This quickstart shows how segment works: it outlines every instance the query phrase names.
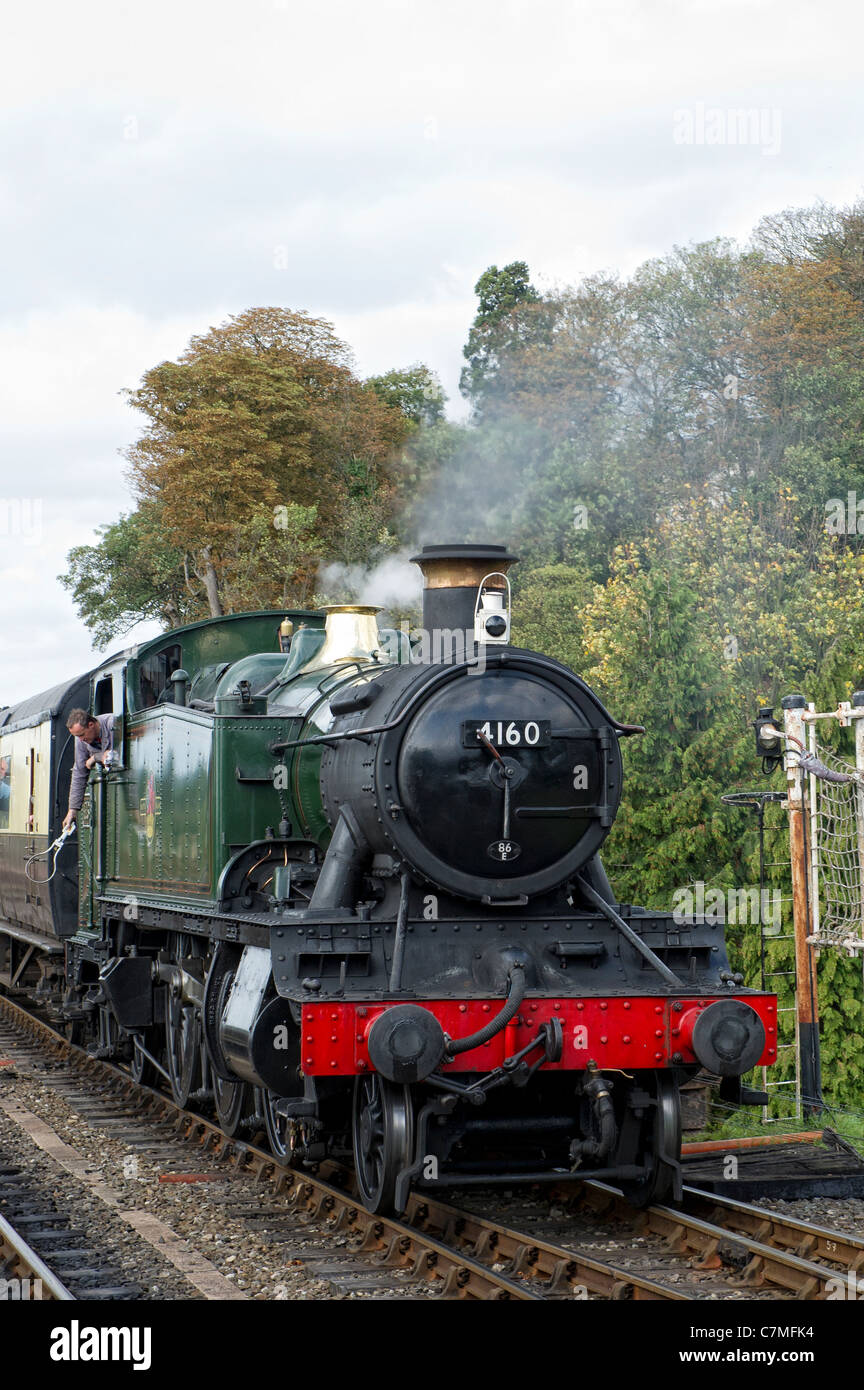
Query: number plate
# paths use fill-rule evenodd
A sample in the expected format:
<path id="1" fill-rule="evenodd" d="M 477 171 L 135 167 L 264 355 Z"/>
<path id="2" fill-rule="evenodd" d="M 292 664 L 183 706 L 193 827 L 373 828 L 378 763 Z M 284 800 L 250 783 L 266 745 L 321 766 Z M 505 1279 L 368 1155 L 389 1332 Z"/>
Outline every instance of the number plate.
<path id="1" fill-rule="evenodd" d="M 501 862 L 508 862 L 517 858 L 521 853 L 521 846 L 511 839 L 495 841 L 487 847 L 487 854 L 492 858 Z"/>
<path id="2" fill-rule="evenodd" d="M 549 745 L 551 724 L 549 720 L 505 720 L 465 721 L 462 727 L 462 740 L 465 747 L 483 747 L 482 743 L 477 734 L 482 733 L 494 747 L 505 749 L 545 747 Z"/>

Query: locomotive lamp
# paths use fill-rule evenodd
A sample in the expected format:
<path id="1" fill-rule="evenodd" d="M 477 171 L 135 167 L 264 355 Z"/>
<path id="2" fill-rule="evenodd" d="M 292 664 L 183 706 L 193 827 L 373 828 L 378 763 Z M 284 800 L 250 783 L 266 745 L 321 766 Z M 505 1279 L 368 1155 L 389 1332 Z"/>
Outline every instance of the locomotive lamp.
<path id="1" fill-rule="evenodd" d="M 492 643 L 502 645 L 509 642 L 511 623 L 510 619 L 511 601 L 509 581 L 504 573 L 493 573 L 484 577 L 479 586 L 474 612 L 474 640 L 478 645 Z M 502 580 L 506 589 L 491 587 L 491 580 Z"/>

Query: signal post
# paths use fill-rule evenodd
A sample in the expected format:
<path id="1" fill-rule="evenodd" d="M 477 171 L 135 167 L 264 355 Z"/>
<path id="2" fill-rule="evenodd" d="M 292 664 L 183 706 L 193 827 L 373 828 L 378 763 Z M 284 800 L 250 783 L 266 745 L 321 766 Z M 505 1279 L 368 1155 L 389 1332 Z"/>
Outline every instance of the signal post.
<path id="1" fill-rule="evenodd" d="M 791 695 L 781 701 L 786 739 L 784 765 L 787 783 L 787 803 L 789 819 L 796 981 L 796 1026 L 800 1091 L 803 1113 L 812 1115 L 822 1109 L 817 974 L 815 948 L 808 939 L 812 934 L 812 887 L 806 841 L 806 812 L 804 794 L 804 778 L 797 755 L 806 748 L 804 714 L 806 702 L 801 695 Z"/>

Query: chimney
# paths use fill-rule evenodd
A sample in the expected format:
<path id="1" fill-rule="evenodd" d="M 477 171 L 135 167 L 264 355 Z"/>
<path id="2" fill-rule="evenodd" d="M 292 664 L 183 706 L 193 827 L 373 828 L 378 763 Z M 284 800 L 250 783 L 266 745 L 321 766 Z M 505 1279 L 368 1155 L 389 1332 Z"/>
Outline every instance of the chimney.
<path id="1" fill-rule="evenodd" d="M 506 573 L 518 557 L 509 553 L 505 545 L 483 544 L 452 544 L 448 545 L 425 545 L 420 553 L 410 558 L 421 568 L 424 578 L 423 607 L 423 627 L 432 642 L 443 654 L 441 632 L 460 632 L 463 655 L 465 643 L 473 643 L 474 611 L 479 587 L 483 579 L 492 572 Z M 502 577 L 494 577 L 487 587 L 505 590 L 506 586 Z"/>

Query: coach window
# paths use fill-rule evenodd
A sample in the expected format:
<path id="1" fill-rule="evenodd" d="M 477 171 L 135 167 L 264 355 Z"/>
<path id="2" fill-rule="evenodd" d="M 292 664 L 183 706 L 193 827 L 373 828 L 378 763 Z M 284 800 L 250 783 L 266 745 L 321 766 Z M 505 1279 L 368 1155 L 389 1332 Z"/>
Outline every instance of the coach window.
<path id="1" fill-rule="evenodd" d="M 29 787 L 27 821 L 26 828 L 29 833 L 38 830 L 38 825 L 36 817 L 37 765 L 37 750 L 31 746 L 25 760 L 29 772 L 28 781 Z"/>
<path id="2" fill-rule="evenodd" d="M 9 829 L 11 794 L 11 770 L 12 762 L 11 753 L 0 750 L 0 829 Z"/>

